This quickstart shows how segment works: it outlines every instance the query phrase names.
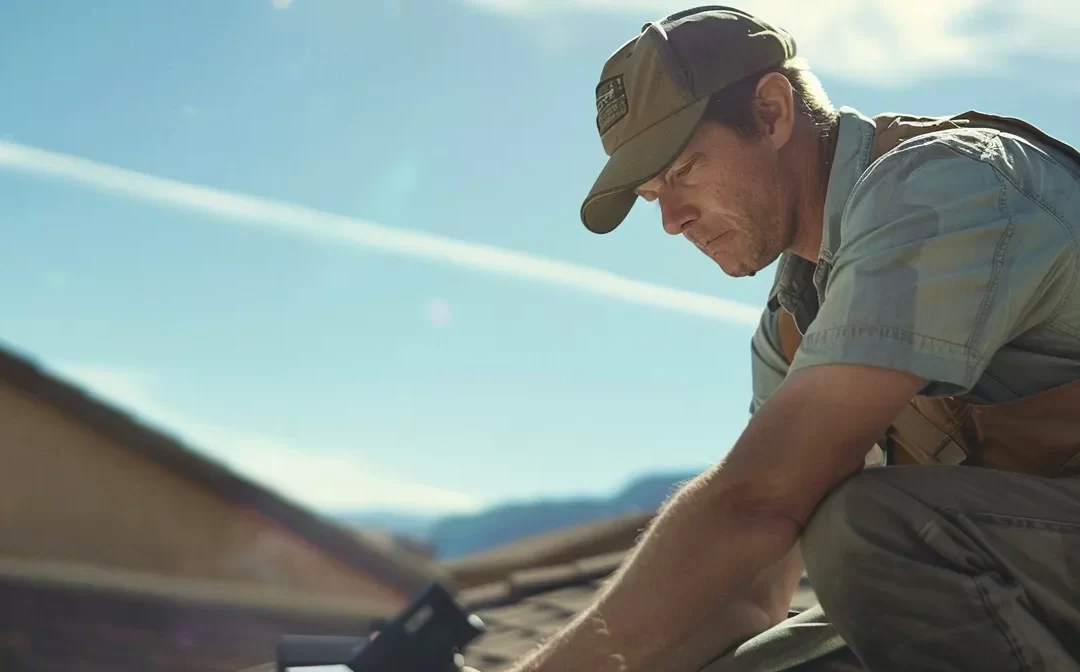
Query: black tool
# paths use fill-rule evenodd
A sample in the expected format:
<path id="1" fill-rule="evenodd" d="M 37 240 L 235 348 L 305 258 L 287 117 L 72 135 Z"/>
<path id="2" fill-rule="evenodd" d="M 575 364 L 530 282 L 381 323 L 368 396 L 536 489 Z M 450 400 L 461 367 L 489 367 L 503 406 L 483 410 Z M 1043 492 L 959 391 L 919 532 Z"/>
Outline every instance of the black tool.
<path id="1" fill-rule="evenodd" d="M 356 672 L 453 672 L 464 665 L 462 652 L 468 644 L 487 630 L 477 615 L 466 614 L 455 602 L 452 596 L 439 583 L 430 583 L 407 608 L 380 630 L 376 638 L 288 635 L 282 637 L 277 650 L 277 672 L 312 666 L 344 665 Z"/>

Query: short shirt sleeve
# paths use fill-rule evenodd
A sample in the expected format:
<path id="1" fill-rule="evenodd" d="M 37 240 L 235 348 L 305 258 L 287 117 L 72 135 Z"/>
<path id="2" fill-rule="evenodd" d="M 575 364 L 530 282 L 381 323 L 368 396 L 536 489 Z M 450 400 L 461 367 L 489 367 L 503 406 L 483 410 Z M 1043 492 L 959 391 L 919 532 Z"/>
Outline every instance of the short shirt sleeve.
<path id="1" fill-rule="evenodd" d="M 962 140 L 932 138 L 886 155 L 863 176 L 848 201 L 841 225 L 841 242 L 835 254 L 820 311 L 807 330 L 791 370 L 829 363 L 858 363 L 908 371 L 929 381 L 925 395 L 956 395 L 971 390 L 998 349 L 1019 334 L 1049 318 L 1068 296 L 1072 286 L 1073 240 L 1062 223 L 1015 184 L 1001 168 L 1006 158 L 976 154 L 954 146 Z"/>
<path id="2" fill-rule="evenodd" d="M 780 341 L 778 321 L 778 314 L 774 311 L 765 309 L 751 341 L 752 396 L 749 413 L 754 413 L 768 400 L 784 381 L 788 370 L 788 362 L 783 353 Z"/>

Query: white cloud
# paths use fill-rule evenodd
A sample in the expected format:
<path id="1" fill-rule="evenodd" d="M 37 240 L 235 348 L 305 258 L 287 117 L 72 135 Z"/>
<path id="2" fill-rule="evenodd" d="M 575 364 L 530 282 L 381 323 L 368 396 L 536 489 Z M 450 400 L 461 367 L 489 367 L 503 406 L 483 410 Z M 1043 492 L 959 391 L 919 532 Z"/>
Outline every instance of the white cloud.
<path id="1" fill-rule="evenodd" d="M 114 167 L 71 155 L 55 153 L 16 143 L 0 142 L 0 168 L 117 193 L 173 208 L 193 211 L 235 224 L 274 230 L 380 252 L 448 264 L 463 268 L 565 287 L 627 302 L 651 306 L 749 326 L 758 324 L 761 307 L 631 279 L 597 268 L 550 259 L 526 253 L 419 232 L 403 230 L 288 203 L 214 189 Z"/>
<path id="2" fill-rule="evenodd" d="M 423 512 L 455 512 L 476 510 L 483 504 L 473 495 L 422 484 L 403 482 L 381 477 L 345 451 L 315 450 L 304 442 L 244 429 L 205 423 L 163 403 L 155 394 L 158 380 L 146 371 L 91 364 L 68 363 L 51 366 L 52 371 L 153 426 L 160 427 L 236 472 L 312 509 L 325 511 L 365 508 L 390 508 Z"/>
<path id="3" fill-rule="evenodd" d="M 974 74 L 1002 71 L 1017 56 L 1032 56 L 1070 62 L 1080 61 L 1080 53 L 1074 36 L 1080 28 L 1080 4 L 1073 0 L 1026 0 L 1020 3 L 1003 0 L 746 0 L 736 5 L 789 31 L 813 67 L 827 74 L 878 84 L 907 84 L 921 77 L 948 74 Z M 541 15 L 557 16 L 578 13 L 622 13 L 640 18 L 643 23 L 692 6 L 680 0 L 462 0 L 466 4 L 515 17 L 533 19 Z"/>
<path id="4" fill-rule="evenodd" d="M 271 0 L 271 5 L 276 9 L 282 10 L 287 9 L 293 4 L 293 0 Z"/>

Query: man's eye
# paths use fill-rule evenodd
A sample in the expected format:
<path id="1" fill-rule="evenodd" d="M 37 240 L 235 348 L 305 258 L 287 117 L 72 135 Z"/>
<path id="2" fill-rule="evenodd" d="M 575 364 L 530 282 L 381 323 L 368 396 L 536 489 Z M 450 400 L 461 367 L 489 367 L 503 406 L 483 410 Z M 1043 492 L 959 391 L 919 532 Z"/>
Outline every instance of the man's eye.
<path id="1" fill-rule="evenodd" d="M 691 168 L 694 164 L 693 162 L 689 162 L 683 166 L 676 172 L 675 176 L 679 178 L 683 177 L 689 173 Z"/>

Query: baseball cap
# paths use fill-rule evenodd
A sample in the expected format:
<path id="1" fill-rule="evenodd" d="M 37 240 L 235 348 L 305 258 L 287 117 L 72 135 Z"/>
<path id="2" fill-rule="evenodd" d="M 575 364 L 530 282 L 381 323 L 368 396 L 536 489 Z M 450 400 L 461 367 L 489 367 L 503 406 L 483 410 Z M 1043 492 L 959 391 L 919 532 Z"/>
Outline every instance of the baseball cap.
<path id="1" fill-rule="evenodd" d="M 686 147 L 712 95 L 752 74 L 780 64 L 796 55 L 795 41 L 788 33 L 736 8 L 711 5 L 688 9 L 644 25 L 638 35 L 624 44 L 607 60 L 596 88 L 597 126 L 608 160 L 581 206 L 581 220 L 594 233 L 607 233 L 615 229 L 630 211 L 637 197 L 633 189 L 663 172 Z"/>

